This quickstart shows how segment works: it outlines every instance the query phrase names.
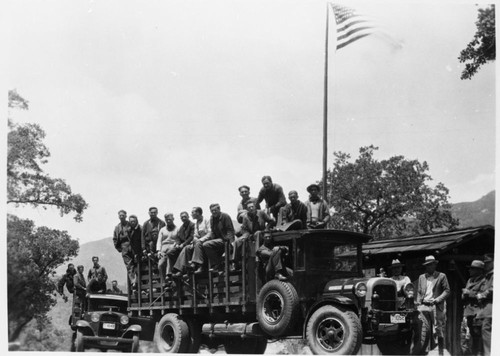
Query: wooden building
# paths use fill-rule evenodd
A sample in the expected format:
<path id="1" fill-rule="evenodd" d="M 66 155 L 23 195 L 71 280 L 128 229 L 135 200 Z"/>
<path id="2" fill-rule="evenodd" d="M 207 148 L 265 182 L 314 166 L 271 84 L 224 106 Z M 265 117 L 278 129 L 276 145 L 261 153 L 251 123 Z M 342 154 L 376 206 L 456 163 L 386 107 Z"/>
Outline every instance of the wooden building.
<path id="1" fill-rule="evenodd" d="M 363 246 L 364 262 L 365 271 L 368 276 L 383 267 L 390 274 L 389 267 L 393 259 L 398 259 L 405 264 L 403 271 L 415 283 L 419 275 L 426 271 L 422 264 L 426 256 L 432 254 L 439 262 L 437 270 L 446 274 L 450 285 L 450 295 L 447 300 L 446 348 L 452 355 L 461 354 L 460 345 L 460 325 L 463 313 L 463 304 L 461 300 L 461 291 L 469 277 L 467 267 L 474 259 L 483 260 L 485 253 L 494 253 L 494 226 L 487 225 L 478 227 L 405 238 L 378 240 L 367 243 Z"/>

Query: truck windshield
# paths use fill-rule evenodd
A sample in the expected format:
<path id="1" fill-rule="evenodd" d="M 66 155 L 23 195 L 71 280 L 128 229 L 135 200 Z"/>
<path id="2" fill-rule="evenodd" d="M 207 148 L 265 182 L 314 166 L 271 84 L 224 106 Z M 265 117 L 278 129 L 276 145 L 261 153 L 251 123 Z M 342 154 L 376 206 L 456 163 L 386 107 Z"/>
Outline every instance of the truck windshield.
<path id="1" fill-rule="evenodd" d="M 326 241 L 319 242 L 311 245 L 311 249 L 308 260 L 309 260 L 307 269 L 317 269 L 326 271 L 347 272 L 358 272 L 357 244 L 337 244 Z"/>
<path id="2" fill-rule="evenodd" d="M 96 298 L 91 298 L 89 301 L 89 311 L 111 311 L 123 313 L 127 313 L 128 304 L 127 300 L 122 301 L 120 300 L 115 300 Z"/>

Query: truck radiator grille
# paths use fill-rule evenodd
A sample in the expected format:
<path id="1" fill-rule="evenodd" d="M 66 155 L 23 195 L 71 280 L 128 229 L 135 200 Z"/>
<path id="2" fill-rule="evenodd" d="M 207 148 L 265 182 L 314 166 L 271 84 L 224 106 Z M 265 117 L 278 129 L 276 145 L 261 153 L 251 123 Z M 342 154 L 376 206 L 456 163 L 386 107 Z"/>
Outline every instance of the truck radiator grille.
<path id="1" fill-rule="evenodd" d="M 373 289 L 373 294 L 377 293 L 379 296 L 378 308 L 376 308 L 380 310 L 389 311 L 396 310 L 396 302 L 395 298 L 396 296 L 396 292 L 395 288 L 391 285 L 376 285 Z"/>

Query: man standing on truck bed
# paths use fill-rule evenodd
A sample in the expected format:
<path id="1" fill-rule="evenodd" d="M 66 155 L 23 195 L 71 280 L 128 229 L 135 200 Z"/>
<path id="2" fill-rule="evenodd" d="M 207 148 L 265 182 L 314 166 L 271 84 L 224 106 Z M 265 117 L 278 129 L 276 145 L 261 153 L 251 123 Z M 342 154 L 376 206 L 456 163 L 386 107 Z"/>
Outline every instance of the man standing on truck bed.
<path id="1" fill-rule="evenodd" d="M 194 246 L 194 251 L 192 261 L 197 268 L 194 274 L 200 274 L 204 272 L 204 264 L 207 259 L 211 267 L 211 272 L 218 272 L 219 269 L 222 262 L 222 255 L 224 252 L 224 242 L 232 243 L 234 241 L 235 233 L 234 227 L 231 219 L 228 214 L 221 212 L 219 203 L 210 204 L 210 210 L 212 215 L 210 219 L 210 224 L 211 232 L 204 236 L 207 240 Z"/>
<path id="2" fill-rule="evenodd" d="M 130 238 L 131 234 L 131 227 L 130 223 L 126 220 L 127 214 L 125 210 L 121 210 L 117 213 L 120 221 L 119 224 L 115 227 L 113 235 L 113 242 L 115 247 L 117 251 L 121 253 L 123 261 L 126 267 L 128 274 L 129 279 L 133 286 L 136 282 L 136 279 L 134 253 L 132 250 L 131 242 Z"/>
<path id="3" fill-rule="evenodd" d="M 319 196 L 320 188 L 318 184 L 312 184 L 307 187 L 307 191 L 311 194 L 309 198 L 305 204 L 307 208 L 307 224 L 308 228 L 316 229 L 320 229 L 325 228 L 330 220 L 329 210 L 327 202 Z"/>
<path id="4" fill-rule="evenodd" d="M 427 272 L 419 276 L 418 283 L 416 304 L 419 305 L 419 310 L 425 312 L 429 312 L 432 322 L 435 326 L 436 333 L 438 338 L 438 351 L 439 355 L 443 355 L 444 347 L 444 341 L 446 318 L 446 300 L 450 293 L 450 289 L 446 274 L 436 271 L 436 269 L 438 262 L 432 255 L 425 257 L 425 261 L 423 264 Z"/>
<path id="5" fill-rule="evenodd" d="M 263 185 L 261 189 L 257 198 L 257 205 L 264 200 L 266 201 L 266 208 L 268 208 L 275 219 L 278 219 L 280 209 L 286 205 L 286 199 L 283 190 L 281 186 L 277 184 L 272 182 L 272 178 L 269 176 L 263 176 L 261 180 Z"/>
<path id="6" fill-rule="evenodd" d="M 144 256 L 149 256 L 157 252 L 156 248 L 159 232 L 165 225 L 165 223 L 157 217 L 158 213 L 158 209 L 155 207 L 150 207 L 149 210 L 150 219 L 146 221 L 143 225 L 142 230 L 142 237 L 141 242 Z"/>

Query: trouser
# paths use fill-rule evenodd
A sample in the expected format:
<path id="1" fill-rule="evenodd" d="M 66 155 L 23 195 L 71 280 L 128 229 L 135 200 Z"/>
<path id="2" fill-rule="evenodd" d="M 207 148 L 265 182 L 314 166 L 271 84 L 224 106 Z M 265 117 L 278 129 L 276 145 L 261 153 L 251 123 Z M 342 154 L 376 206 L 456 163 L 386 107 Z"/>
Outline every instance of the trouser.
<path id="1" fill-rule="evenodd" d="M 186 246 L 181 250 L 173 268 L 178 271 L 183 272 L 188 267 L 194 252 L 194 241 L 193 243 Z"/>
<path id="2" fill-rule="evenodd" d="M 433 326 L 433 341 L 435 337 L 444 341 L 445 334 L 444 330 L 446 322 L 446 305 L 444 304 L 442 309 L 435 305 L 430 306 L 426 305 L 420 305 L 417 309 L 427 316 Z"/>
<path id="3" fill-rule="evenodd" d="M 231 260 L 236 261 L 241 261 L 243 254 L 243 248 L 246 248 L 246 257 L 255 257 L 257 248 L 255 240 L 256 242 L 257 238 L 262 243 L 262 237 L 263 231 L 258 231 L 251 235 L 244 235 L 240 237 L 236 237 L 234 242 L 233 249 L 231 256 Z"/>
<path id="4" fill-rule="evenodd" d="M 87 310 L 87 305 L 86 290 L 81 290 L 79 289 L 75 291 L 75 297 L 77 298 L 76 302 L 80 304 L 81 311 L 82 313 Z"/>
<path id="5" fill-rule="evenodd" d="M 483 351 L 485 356 L 486 356 L 490 355 L 491 351 L 491 339 L 492 321 L 492 317 L 486 317 L 482 319 L 481 332 L 482 339 L 483 343 Z"/>
<path id="6" fill-rule="evenodd" d="M 165 282 L 165 270 L 167 275 L 172 275 L 172 269 L 181 250 L 179 247 L 175 247 L 173 243 L 165 248 L 162 248 L 162 256 L 158 263 L 158 267 L 160 275 L 161 280 Z"/>
<path id="7" fill-rule="evenodd" d="M 122 258 L 127 269 L 129 279 L 132 284 L 136 283 L 136 264 L 134 258 L 134 254 L 132 250 L 131 245 L 129 241 L 128 241 L 121 243 L 121 250 Z"/>
<path id="8" fill-rule="evenodd" d="M 202 265 L 207 261 L 209 262 L 211 266 L 215 266 L 222 263 L 222 255 L 224 252 L 224 242 L 222 238 L 218 238 L 200 242 L 195 243 L 194 248 L 192 262 Z"/>

